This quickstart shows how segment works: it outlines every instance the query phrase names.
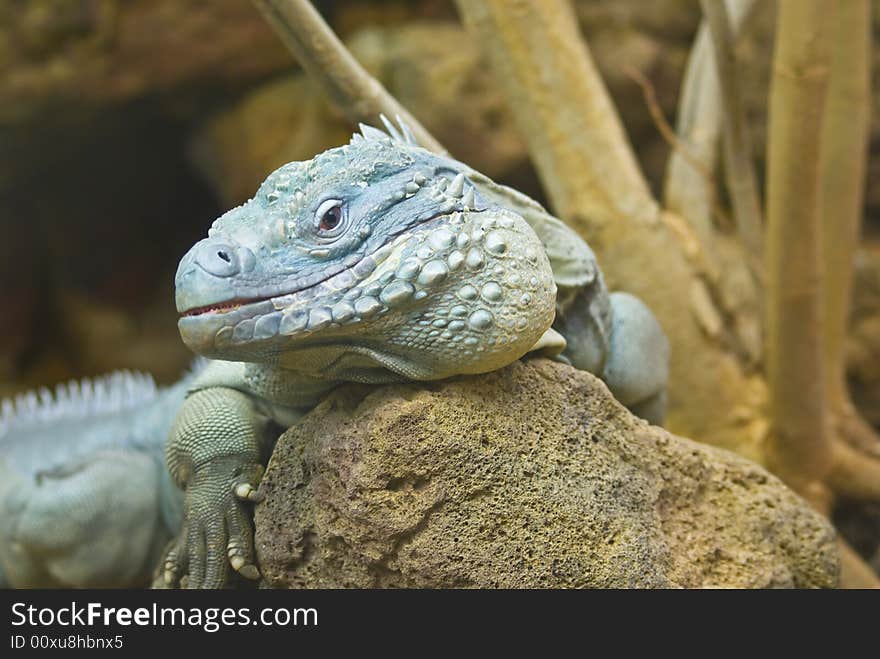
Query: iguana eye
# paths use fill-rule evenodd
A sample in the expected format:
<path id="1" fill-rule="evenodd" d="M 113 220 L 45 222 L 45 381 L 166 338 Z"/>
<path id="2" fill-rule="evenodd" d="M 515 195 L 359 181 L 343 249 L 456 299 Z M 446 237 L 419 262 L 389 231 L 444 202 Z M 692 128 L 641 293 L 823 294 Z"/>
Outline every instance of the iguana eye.
<path id="1" fill-rule="evenodd" d="M 344 216 L 343 206 L 341 201 L 336 199 L 328 199 L 321 203 L 316 212 L 316 216 L 319 232 L 328 233 L 332 232 L 338 228 L 342 223 Z"/>

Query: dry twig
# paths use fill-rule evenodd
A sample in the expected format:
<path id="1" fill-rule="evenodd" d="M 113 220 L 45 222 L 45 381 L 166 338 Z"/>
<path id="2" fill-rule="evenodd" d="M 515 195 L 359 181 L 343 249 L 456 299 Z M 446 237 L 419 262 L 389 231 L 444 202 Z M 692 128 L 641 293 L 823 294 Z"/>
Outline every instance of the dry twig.
<path id="1" fill-rule="evenodd" d="M 714 173 L 722 131 L 722 105 L 720 83 L 715 64 L 715 57 L 707 22 L 703 20 L 691 51 L 679 99 L 676 124 L 676 131 L 680 140 L 688 146 L 688 153 L 703 163 L 705 168 Z M 710 185 L 696 168 L 678 152 L 673 152 L 668 164 L 664 189 L 664 200 L 667 208 L 684 216 L 705 242 L 713 238 L 712 216 L 715 204 L 714 183 Z M 752 15 L 759 4 L 756 0 L 725 0 L 729 20 L 734 43 L 743 36 Z"/>

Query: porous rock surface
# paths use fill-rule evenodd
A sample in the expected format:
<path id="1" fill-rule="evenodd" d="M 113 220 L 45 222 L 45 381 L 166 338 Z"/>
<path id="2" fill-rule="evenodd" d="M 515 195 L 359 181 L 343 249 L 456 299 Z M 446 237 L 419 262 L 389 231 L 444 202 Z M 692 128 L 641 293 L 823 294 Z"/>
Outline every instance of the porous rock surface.
<path id="1" fill-rule="evenodd" d="M 831 526 L 788 488 L 762 468 L 731 453 L 678 437 L 635 418 L 614 400 L 601 381 L 584 372 L 544 359 L 531 359 L 490 374 L 435 383 L 371 388 L 353 385 L 339 389 L 279 440 L 261 487 L 266 499 L 256 508 L 256 545 L 265 585 L 281 587 L 834 587 L 838 577 L 838 560 Z"/>

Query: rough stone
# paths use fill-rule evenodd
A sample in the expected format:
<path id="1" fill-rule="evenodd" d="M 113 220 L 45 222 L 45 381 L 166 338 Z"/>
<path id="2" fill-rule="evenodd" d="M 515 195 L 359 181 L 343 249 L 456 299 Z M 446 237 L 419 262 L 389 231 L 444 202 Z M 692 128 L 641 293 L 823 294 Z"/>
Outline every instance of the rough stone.
<path id="1" fill-rule="evenodd" d="M 340 388 L 279 440 L 261 488 L 266 498 L 256 509 L 256 546 L 266 585 L 283 587 L 834 587 L 839 575 L 832 527 L 789 489 L 762 468 L 736 455 L 675 436 L 637 419 L 613 399 L 602 382 L 584 372 L 544 359 L 534 359 L 482 376 L 458 378 L 438 383 L 371 388 L 355 385 Z"/>

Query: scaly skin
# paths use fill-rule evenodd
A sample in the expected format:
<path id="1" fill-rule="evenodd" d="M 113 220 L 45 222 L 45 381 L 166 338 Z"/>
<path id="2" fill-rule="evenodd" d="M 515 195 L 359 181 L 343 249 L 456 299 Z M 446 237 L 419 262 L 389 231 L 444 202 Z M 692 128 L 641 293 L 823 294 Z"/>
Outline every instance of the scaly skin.
<path id="1" fill-rule="evenodd" d="M 106 378 L 61 385 L 54 391 L 20 396 L 16 401 L 4 401 L 0 415 L 0 587 L 28 588 L 45 587 L 129 587 L 147 584 L 166 542 L 179 531 L 183 493 L 171 482 L 163 460 L 164 449 L 173 420 L 187 393 L 193 374 L 169 388 L 157 390 L 148 376 L 118 373 Z"/>
<path id="2" fill-rule="evenodd" d="M 193 351 L 215 360 L 195 382 L 173 429 L 166 452 L 171 475 L 185 491 L 184 526 L 165 557 L 165 581 L 168 586 L 219 587 L 226 583 L 230 566 L 246 577 L 257 578 L 247 503 L 257 500 L 260 477 L 274 437 L 270 424 L 289 425 L 315 404 L 322 394 L 343 381 L 376 383 L 436 379 L 496 370 L 535 350 L 600 375 L 619 400 L 654 423 L 662 420 L 667 374 L 668 344 L 653 315 L 638 299 L 624 293 L 608 294 L 591 250 L 580 238 L 528 197 L 497 184 L 463 164 L 414 146 L 406 129 L 386 124 L 389 134 L 364 126 L 348 145 L 324 152 L 307 162 L 288 164 L 271 174 L 252 200 L 222 216 L 182 260 L 175 280 L 181 337 Z"/>

